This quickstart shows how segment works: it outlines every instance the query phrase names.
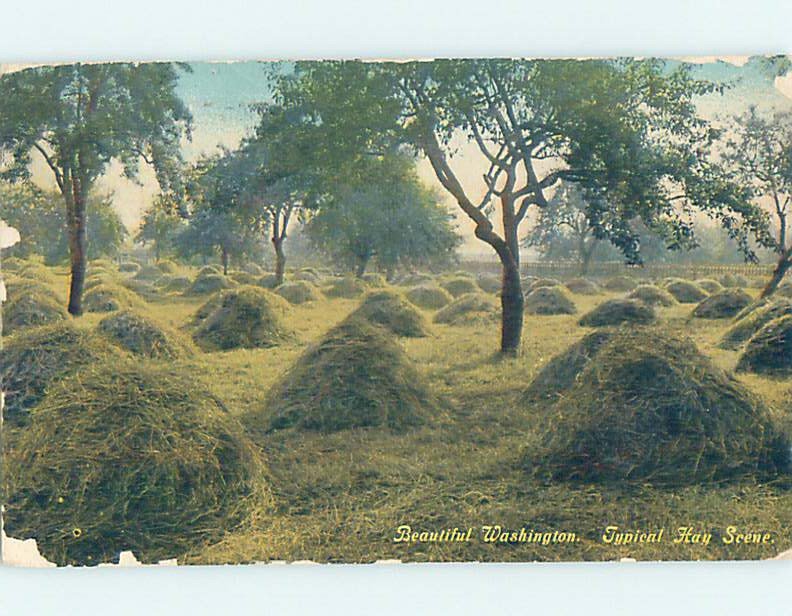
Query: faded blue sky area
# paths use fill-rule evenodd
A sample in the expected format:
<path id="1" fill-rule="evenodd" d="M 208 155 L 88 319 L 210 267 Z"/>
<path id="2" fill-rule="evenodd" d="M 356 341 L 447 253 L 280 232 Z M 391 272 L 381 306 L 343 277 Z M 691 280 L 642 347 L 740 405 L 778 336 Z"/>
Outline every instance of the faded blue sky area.
<path id="1" fill-rule="evenodd" d="M 194 160 L 202 154 L 215 151 L 218 146 L 235 147 L 243 136 L 253 129 L 256 118 L 250 105 L 271 99 L 271 87 L 268 75 L 273 69 L 288 70 L 288 63 L 245 62 L 191 63 L 191 71 L 181 72 L 179 91 L 194 117 L 193 140 L 185 145 L 184 153 L 188 160 Z M 694 76 L 730 86 L 723 95 L 711 95 L 701 98 L 698 103 L 701 114 L 711 120 L 725 119 L 754 105 L 767 112 L 792 110 L 792 75 L 777 79 L 763 68 L 759 58 L 731 57 L 726 59 L 710 58 L 685 58 L 669 61 L 669 68 L 673 68 L 680 60 L 695 62 Z M 150 170 L 143 170 L 140 183 L 135 184 L 121 177 L 120 168 L 114 165 L 101 181 L 101 189 L 114 191 L 114 202 L 125 224 L 131 229 L 136 228 L 143 212 L 157 193 L 157 185 Z M 452 161 L 459 177 L 473 195 L 483 190 L 480 180 L 483 163 L 474 147 L 461 147 L 461 153 Z M 463 235 L 469 239 L 462 247 L 463 252 L 478 253 L 487 249 L 465 232 L 470 222 L 459 216 L 458 222 Z M 428 164 L 421 161 L 418 172 L 428 185 L 439 187 Z M 43 164 L 36 174 L 40 183 L 51 183 Z M 456 213 L 456 208 L 449 198 L 448 205 Z"/>

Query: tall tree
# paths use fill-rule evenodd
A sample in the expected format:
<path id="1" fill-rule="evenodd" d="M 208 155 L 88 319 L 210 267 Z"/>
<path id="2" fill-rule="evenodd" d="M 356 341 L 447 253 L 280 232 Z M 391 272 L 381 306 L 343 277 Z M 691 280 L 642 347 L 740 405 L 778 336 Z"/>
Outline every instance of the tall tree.
<path id="1" fill-rule="evenodd" d="M 340 264 L 353 270 L 358 277 L 363 275 L 368 265 L 374 261 L 385 271 L 392 275 L 398 265 L 411 267 L 432 262 L 450 262 L 459 239 L 451 224 L 451 216 L 434 193 L 422 185 L 415 170 L 413 158 L 403 155 L 390 155 L 385 157 L 361 159 L 344 182 L 327 188 L 328 193 L 317 213 L 311 217 L 306 226 L 306 230 L 313 243 Z"/>
<path id="2" fill-rule="evenodd" d="M 141 160 L 153 166 L 162 190 L 172 190 L 178 181 L 181 138 L 189 133 L 191 115 L 176 93 L 177 73 L 174 65 L 153 63 L 118 63 L 114 64 L 79 64 L 33 68 L 0 77 L 0 147 L 11 154 L 12 164 L 4 173 L 10 178 L 29 177 L 32 156 L 42 157 L 52 173 L 65 206 L 71 265 L 71 276 L 68 309 L 72 315 L 82 314 L 82 295 L 87 259 L 88 194 L 113 160 L 120 162 L 127 177 L 136 178 Z"/>
<path id="3" fill-rule="evenodd" d="M 733 119 L 731 134 L 727 142 L 725 157 L 734 167 L 743 183 L 751 188 L 756 203 L 766 209 L 772 220 L 766 233 L 760 235 L 760 242 L 776 254 L 776 264 L 770 279 L 761 293 L 761 297 L 767 297 L 773 294 L 792 265 L 792 229 L 789 218 L 792 214 L 792 113 L 777 113 L 770 117 L 761 115 L 754 106 L 748 112 Z"/>
<path id="4" fill-rule="evenodd" d="M 135 237 L 136 241 L 144 245 L 152 243 L 156 262 L 159 262 L 162 255 L 175 249 L 176 238 L 185 225 L 185 220 L 180 214 L 180 208 L 174 201 L 173 195 L 160 194 L 156 197 L 151 205 L 144 213 L 140 227 Z"/>
<path id="5" fill-rule="evenodd" d="M 396 64 L 349 62 L 298 64 L 295 77 L 281 76 L 277 94 L 282 103 L 313 108 L 324 136 L 321 149 L 332 162 L 333 152 L 352 148 L 361 153 L 384 150 L 396 143 L 409 143 L 426 157 L 440 183 L 475 225 L 475 236 L 496 251 L 502 266 L 501 352 L 514 355 L 519 350 L 523 324 L 523 295 L 520 283 L 520 228 L 531 207 L 547 208 L 546 191 L 562 179 L 579 183 L 586 199 L 588 219 L 633 262 L 640 262 L 640 243 L 629 222 L 637 218 L 667 235 L 669 245 L 684 245 L 694 235 L 690 211 L 698 207 L 721 221 L 747 247 L 748 229 L 757 222 L 755 211 L 706 155 L 716 134 L 696 113 L 693 97 L 718 90 L 715 85 L 692 79 L 685 65 L 670 73 L 660 61 L 628 61 L 447 60 Z M 460 173 L 454 159 L 462 148 L 474 149 L 482 163 L 481 183 L 473 187 Z"/>

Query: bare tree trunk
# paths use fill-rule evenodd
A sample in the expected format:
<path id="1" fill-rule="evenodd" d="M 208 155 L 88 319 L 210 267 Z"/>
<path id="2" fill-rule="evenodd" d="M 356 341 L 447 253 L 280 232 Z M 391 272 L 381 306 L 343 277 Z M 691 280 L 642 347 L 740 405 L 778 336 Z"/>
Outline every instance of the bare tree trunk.
<path id="1" fill-rule="evenodd" d="M 792 247 L 782 254 L 774 270 L 770 280 L 761 292 L 760 297 L 762 299 L 770 296 L 775 292 L 783 279 L 786 273 L 792 266 Z"/>
<path id="2" fill-rule="evenodd" d="M 87 265 L 87 234 L 86 201 L 79 191 L 75 191 L 75 195 L 71 204 L 67 204 L 67 226 L 69 238 L 70 262 L 70 268 L 71 274 L 69 295 L 68 312 L 74 316 L 80 316 L 82 312 L 82 298 Z"/>
<path id="3" fill-rule="evenodd" d="M 227 276 L 228 274 L 229 254 L 227 250 L 228 249 L 223 248 L 222 251 L 222 258 L 223 274 Z"/>
<path id="4" fill-rule="evenodd" d="M 286 256 L 283 250 L 283 242 L 285 240 L 281 237 L 277 237 L 273 236 L 272 241 L 275 253 L 275 268 L 276 286 L 283 284 L 285 277 Z"/>
<path id="5" fill-rule="evenodd" d="M 502 264 L 502 285 L 501 298 L 502 312 L 501 335 L 501 353 L 514 356 L 518 354 L 520 347 L 523 326 L 524 300 L 521 285 L 518 262 L 513 260 Z"/>

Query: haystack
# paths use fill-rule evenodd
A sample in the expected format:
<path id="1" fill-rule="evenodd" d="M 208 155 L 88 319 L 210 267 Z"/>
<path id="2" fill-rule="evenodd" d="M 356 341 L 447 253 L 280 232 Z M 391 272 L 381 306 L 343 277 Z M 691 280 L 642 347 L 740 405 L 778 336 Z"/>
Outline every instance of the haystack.
<path id="1" fill-rule="evenodd" d="M 752 300 L 751 296 L 740 289 L 726 289 L 705 299 L 697 305 L 692 314 L 697 318 L 710 319 L 718 319 L 731 318 L 738 314 L 741 310 L 751 304 Z"/>
<path id="2" fill-rule="evenodd" d="M 792 298 L 792 282 L 787 282 L 780 285 L 777 289 L 776 293 L 781 296 L 788 298 Z"/>
<path id="3" fill-rule="evenodd" d="M 525 310 L 528 314 L 541 315 L 550 315 L 573 314 L 577 313 L 577 308 L 572 300 L 569 296 L 564 287 L 558 286 L 552 287 L 539 287 L 529 293 L 525 298 Z"/>
<path id="4" fill-rule="evenodd" d="M 129 290 L 121 286 L 110 283 L 101 283 L 94 286 L 85 292 L 83 296 L 83 308 L 89 312 L 109 312 L 129 308 L 138 308 L 141 304 L 141 300 Z"/>
<path id="5" fill-rule="evenodd" d="M 28 412 L 40 399 L 50 384 L 60 380 L 68 374 L 101 363 L 114 364 L 122 355 L 121 351 L 90 331 L 76 326 L 69 321 L 25 330 L 6 339 L 0 364 L 0 372 L 6 397 L 5 418 L 11 426 L 24 424 Z"/>
<path id="6" fill-rule="evenodd" d="M 352 299 L 361 296 L 367 289 L 366 283 L 357 278 L 348 276 L 335 281 L 329 286 L 324 289 L 324 293 L 327 297 L 334 298 L 341 298 Z"/>
<path id="7" fill-rule="evenodd" d="M 480 291 L 479 287 L 471 277 L 465 276 L 457 276 L 446 280 L 441 283 L 441 287 L 445 289 L 449 293 L 456 298 L 469 293 L 475 293 Z"/>
<path id="8" fill-rule="evenodd" d="M 315 285 L 319 284 L 321 280 L 321 276 L 312 268 L 305 268 L 293 273 L 290 277 L 291 280 L 296 281 L 304 281 Z"/>
<path id="9" fill-rule="evenodd" d="M 423 273 L 409 273 L 400 280 L 399 284 L 403 286 L 417 286 L 430 284 L 434 284 L 434 278 L 430 275 Z"/>
<path id="10" fill-rule="evenodd" d="M 481 274 L 477 276 L 476 281 L 480 289 L 487 293 L 497 294 L 501 292 L 502 284 L 501 277 L 493 274 Z"/>
<path id="11" fill-rule="evenodd" d="M 668 307 L 678 304 L 677 300 L 669 292 L 654 285 L 642 284 L 637 287 L 628 295 L 628 299 L 632 299 L 640 301 L 649 306 L 659 306 Z"/>
<path id="12" fill-rule="evenodd" d="M 645 325 L 654 321 L 656 317 L 653 307 L 635 299 L 613 299 L 600 304 L 580 319 L 579 324 L 585 327 L 602 327 L 619 325 L 623 323 L 629 323 Z"/>
<path id="13" fill-rule="evenodd" d="M 183 294 L 191 296 L 200 295 L 204 295 L 216 292 L 220 290 L 232 288 L 236 286 L 235 282 L 229 278 L 220 274 L 208 274 L 204 275 L 200 275 L 196 278 L 188 289 Z"/>
<path id="14" fill-rule="evenodd" d="M 26 265 L 26 260 L 16 257 L 4 257 L 2 261 L 2 268 L 7 272 L 17 272 Z"/>
<path id="15" fill-rule="evenodd" d="M 215 265 L 203 265 L 199 270 L 195 276 L 198 277 L 210 275 L 223 275 L 223 269 Z"/>
<path id="16" fill-rule="evenodd" d="M 29 425 L 22 432 L 9 459 L 10 496 L 5 521 L 8 533 L 21 538 L 35 537 L 42 556 L 60 565 L 92 565 L 116 560 L 120 551 L 131 550 L 142 562 L 154 562 L 198 550 L 242 524 L 253 510 L 265 510 L 272 504 L 263 457 L 219 401 L 191 376 L 148 366 L 122 363 L 84 372 L 55 386 L 32 412 Z"/>
<path id="17" fill-rule="evenodd" d="M 536 289 L 546 287 L 550 287 L 561 286 L 562 282 L 556 279 L 552 278 L 538 278 L 531 283 L 526 289 L 526 294 Z"/>
<path id="18" fill-rule="evenodd" d="M 125 310 L 111 314 L 100 321 L 97 329 L 118 346 L 136 355 L 156 359 L 176 359 L 190 355 L 191 351 L 187 342 L 182 339 L 181 335 L 158 324 L 150 318 L 129 310 Z"/>
<path id="19" fill-rule="evenodd" d="M 717 293 L 723 291 L 724 287 L 717 280 L 704 278 L 706 279 L 701 279 L 694 281 L 697 285 L 708 293 L 711 294 Z"/>
<path id="20" fill-rule="evenodd" d="M 792 315 L 788 314 L 770 321 L 766 324 L 754 335 L 750 338 L 738 363 L 737 370 L 769 375 L 786 377 L 792 374 Z"/>
<path id="21" fill-rule="evenodd" d="M 229 278 L 234 282 L 241 285 L 254 285 L 258 283 L 259 276 L 254 275 L 247 272 L 241 271 L 236 271 L 229 273 Z"/>
<path id="22" fill-rule="evenodd" d="M 665 289 L 680 303 L 699 303 L 707 297 L 707 293 L 695 283 L 685 280 L 677 279 L 671 281 L 666 284 Z"/>
<path id="23" fill-rule="evenodd" d="M 456 299 L 437 312 L 433 318 L 434 323 L 453 325 L 464 325 L 493 320 L 497 315 L 497 307 L 495 301 L 489 296 L 479 292 L 466 294 Z"/>
<path id="24" fill-rule="evenodd" d="M 453 297 L 444 289 L 438 286 L 431 284 L 424 284 L 410 289 L 406 294 L 406 298 L 418 307 L 425 309 L 433 310 L 442 308 L 453 301 Z"/>
<path id="25" fill-rule="evenodd" d="M 262 275 L 256 282 L 256 285 L 266 289 L 275 289 L 278 285 L 278 277 L 274 274 L 271 273 Z"/>
<path id="26" fill-rule="evenodd" d="M 155 265 L 143 265 L 137 272 L 134 277 L 137 280 L 148 282 L 155 282 L 162 278 L 163 272 Z"/>
<path id="27" fill-rule="evenodd" d="M 39 326 L 64 320 L 68 318 L 68 314 L 63 304 L 52 296 L 41 292 L 19 292 L 18 288 L 12 295 L 9 291 L 9 301 L 3 305 L 3 334 L 9 334 L 24 328 Z"/>
<path id="28" fill-rule="evenodd" d="M 193 335 L 193 339 L 199 347 L 209 351 L 239 348 L 258 348 L 275 346 L 293 337 L 282 322 L 284 300 L 259 287 L 245 286 L 220 294 L 216 304 L 212 306 L 213 310 L 203 319 Z"/>
<path id="29" fill-rule="evenodd" d="M 290 303 L 297 305 L 318 300 L 321 298 L 312 284 L 304 280 L 300 280 L 293 282 L 287 282 L 276 288 L 275 292 Z"/>
<path id="30" fill-rule="evenodd" d="M 256 276 L 261 276 L 264 272 L 262 267 L 256 263 L 248 262 L 243 265 L 242 269 L 247 272 Z"/>
<path id="31" fill-rule="evenodd" d="M 142 266 L 138 263 L 133 261 L 129 261 L 120 263 L 118 267 L 119 272 L 126 273 L 137 274 L 140 270 Z"/>
<path id="32" fill-rule="evenodd" d="M 603 284 L 603 288 L 609 291 L 618 292 L 628 292 L 633 290 L 638 286 L 638 282 L 630 276 L 620 275 L 607 279 Z"/>
<path id="33" fill-rule="evenodd" d="M 566 288 L 572 293 L 580 295 L 594 295 L 600 293 L 601 291 L 600 287 L 595 283 L 585 278 L 575 278 L 565 283 Z"/>
<path id="34" fill-rule="evenodd" d="M 720 282 L 724 287 L 732 288 L 743 287 L 743 288 L 748 286 L 749 282 L 746 277 L 739 274 L 726 273 L 721 277 Z"/>
<path id="35" fill-rule="evenodd" d="M 247 423 L 254 429 L 276 430 L 287 428 L 325 432 L 333 432 L 347 429 L 380 426 L 400 431 L 427 423 L 438 410 L 438 402 L 399 345 L 381 328 L 373 326 L 361 319 L 352 318 L 333 329 L 315 346 L 308 350 L 270 391 L 264 411 L 247 417 Z"/>
<path id="36" fill-rule="evenodd" d="M 719 345 L 723 349 L 736 349 L 749 339 L 765 325 L 773 320 L 792 313 L 792 301 L 785 298 L 779 298 L 755 306 L 751 311 L 744 310 L 738 315 L 739 319 L 735 323 L 724 335 Z"/>
<path id="37" fill-rule="evenodd" d="M 162 260 L 156 263 L 157 268 L 163 273 L 171 275 L 177 273 L 178 269 L 178 265 L 174 262 L 170 260 Z"/>
<path id="38" fill-rule="evenodd" d="M 789 440 L 779 432 L 762 402 L 731 377 L 714 366 L 690 341 L 677 338 L 663 330 L 627 327 L 621 328 L 601 344 L 574 381 L 543 418 L 544 431 L 537 442 L 525 452 L 524 461 L 527 468 L 541 478 L 552 481 L 618 482 L 634 481 L 673 485 L 695 484 L 733 479 L 750 474 L 768 477 L 790 470 Z"/>
<path id="39" fill-rule="evenodd" d="M 398 336 L 407 337 L 423 337 L 427 335 L 427 327 L 424 317 L 414 308 L 400 296 L 395 293 L 387 291 L 380 291 L 368 294 L 359 308 L 352 313 L 349 318 L 361 318 L 372 324 L 381 326 Z"/>
<path id="40" fill-rule="evenodd" d="M 164 276 L 159 285 L 158 285 L 161 290 L 169 293 L 182 293 L 188 289 L 191 286 L 192 282 L 187 276 Z"/>
<path id="41" fill-rule="evenodd" d="M 374 288 L 383 288 L 387 286 L 387 282 L 385 278 L 382 274 L 374 272 L 364 274 L 361 278 L 369 287 Z"/>

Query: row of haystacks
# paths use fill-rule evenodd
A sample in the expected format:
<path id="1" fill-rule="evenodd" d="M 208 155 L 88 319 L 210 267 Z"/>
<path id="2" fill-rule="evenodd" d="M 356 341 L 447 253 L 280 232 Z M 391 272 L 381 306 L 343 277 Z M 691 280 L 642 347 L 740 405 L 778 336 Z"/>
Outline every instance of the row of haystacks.
<path id="1" fill-rule="evenodd" d="M 526 470 L 545 481 L 571 481 L 594 482 L 632 481 L 674 485 L 730 480 L 749 474 L 767 478 L 789 470 L 790 442 L 775 425 L 766 406 L 729 375 L 714 366 L 689 340 L 681 339 L 664 330 L 631 326 L 594 332 L 548 364 L 534 380 L 526 395 L 526 403 L 550 402 L 541 421 L 545 427 L 535 444 L 526 450 L 523 460 Z"/>

